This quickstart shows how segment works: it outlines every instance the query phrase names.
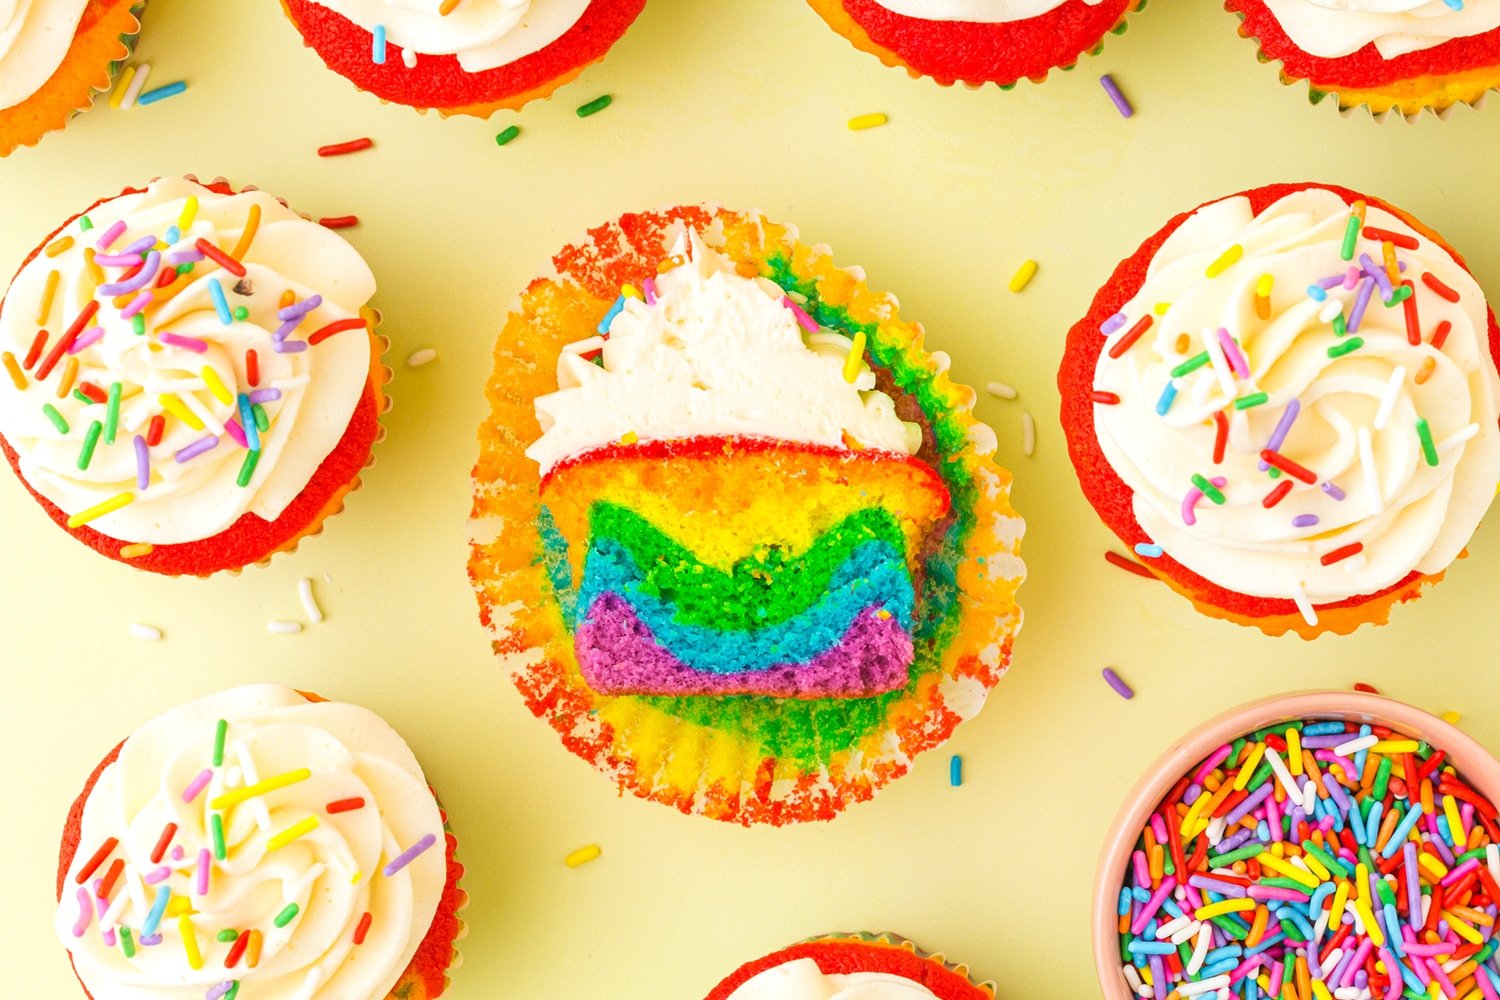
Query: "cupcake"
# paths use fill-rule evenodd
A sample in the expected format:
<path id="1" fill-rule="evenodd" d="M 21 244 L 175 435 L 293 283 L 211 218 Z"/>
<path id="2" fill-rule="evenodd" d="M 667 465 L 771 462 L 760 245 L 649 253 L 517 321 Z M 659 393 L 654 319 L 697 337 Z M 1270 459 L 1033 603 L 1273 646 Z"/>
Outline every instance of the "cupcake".
<path id="1" fill-rule="evenodd" d="M 858 49 L 876 55 L 886 65 L 905 69 L 912 77 L 926 76 L 945 86 L 960 82 L 975 88 L 989 82 L 1008 89 L 1024 78 L 1040 83 L 1053 68 L 1072 69 L 1082 55 L 1101 52 L 1105 35 L 1123 33 L 1128 15 L 1145 7 L 1147 0 L 807 0 L 829 25 Z"/>
<path id="2" fill-rule="evenodd" d="M 1119 266 L 1070 335 L 1059 376 L 1064 430 L 1084 492 L 1106 524 L 1141 556 L 1149 570 L 1208 614 L 1278 635 L 1291 630 L 1307 638 L 1386 621 L 1393 604 L 1414 599 L 1461 555 L 1500 484 L 1500 427 L 1497 423 L 1499 328 L 1464 260 L 1435 233 L 1392 205 L 1341 188 L 1303 184 L 1270 186 L 1223 198 L 1174 219 Z"/>
<path id="3" fill-rule="evenodd" d="M 231 689 L 170 710 L 138 729 L 104 758 L 70 812 L 61 849 L 55 926 L 84 990 L 94 1000 L 165 998 L 299 997 L 305 1000 L 425 1000 L 443 995 L 463 929 L 458 913 L 465 901 L 453 838 L 419 764 L 403 739 L 373 712 L 271 684 Z"/>
<path id="4" fill-rule="evenodd" d="M 835 268 L 828 249 L 800 244 L 794 231 L 754 215 L 709 206 L 626 215 L 555 255 L 552 270 L 529 285 L 499 338 L 475 479 L 470 568 L 484 623 L 531 709 L 622 790 L 693 813 L 747 825 L 828 819 L 908 771 L 916 754 L 944 742 L 959 722 L 975 714 L 1006 667 L 1020 616 L 1014 596 L 1025 570 L 1017 554 L 1023 525 L 1008 504 L 1009 475 L 993 463 L 994 434 L 972 417 L 973 391 L 948 381 L 946 355 L 925 353 L 921 328 L 900 318 L 894 298 L 867 288 L 861 270 Z"/>
<path id="5" fill-rule="evenodd" d="M 546 97 L 603 57 L 643 10 L 646 0 L 281 0 L 286 13 L 303 38 L 331 70 L 383 100 L 449 116 L 461 114 L 484 118 L 501 109 L 517 109 L 530 101 Z"/>
<path id="6" fill-rule="evenodd" d="M 1304 0 L 1225 0 L 1225 8 L 1241 17 L 1240 34 L 1259 43 L 1261 60 L 1281 62 L 1283 83 L 1306 82 L 1314 104 L 1333 93 L 1342 109 L 1364 107 L 1377 116 L 1393 111 L 1409 118 L 1428 108 L 1442 116 L 1457 104 L 1476 104 L 1493 88 L 1500 85 L 1500 8 L 1481 0 Z"/>
<path id="7" fill-rule="evenodd" d="M 710 992 L 705 1000 L 934 1000 L 995 1000 L 995 984 L 974 982 L 965 966 L 950 964 L 941 954 L 927 954 L 908 941 L 892 934 L 836 934 L 815 938 L 744 965 Z"/>
<path id="8" fill-rule="evenodd" d="M 262 192 L 171 177 L 96 204 L 49 236 L 24 263 L 0 304 L 0 445 L 23 484 L 61 528 L 107 557 L 162 574 L 203 576 L 260 562 L 293 547 L 342 507 L 379 436 L 385 373 L 368 303 L 376 288 L 369 267 L 346 241 Z"/>
<path id="9" fill-rule="evenodd" d="M 10 3 L 0 6 L 0 157 L 20 147 L 34 145 L 48 132 L 62 129 L 74 115 L 91 107 L 96 95 L 109 90 L 116 73 L 133 48 L 146 0 L 56 0 L 44 3 Z"/>

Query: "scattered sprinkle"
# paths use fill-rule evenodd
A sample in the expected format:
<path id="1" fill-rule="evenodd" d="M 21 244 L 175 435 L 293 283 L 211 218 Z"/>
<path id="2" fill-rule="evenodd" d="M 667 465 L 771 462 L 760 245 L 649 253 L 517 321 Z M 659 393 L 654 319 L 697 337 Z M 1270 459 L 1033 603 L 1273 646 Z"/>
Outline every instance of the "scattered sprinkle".
<path id="1" fill-rule="evenodd" d="M 322 146 L 317 151 L 319 157 L 333 157 L 345 155 L 373 148 L 374 142 L 368 136 L 344 142 Z"/>
<path id="2" fill-rule="evenodd" d="M 955 754 L 950 757 L 950 770 L 949 775 L 951 787 L 961 787 L 963 779 L 963 762 L 960 755 Z"/>
<path id="3" fill-rule="evenodd" d="M 1106 74 L 1100 77 L 1100 83 L 1123 118 L 1130 119 L 1133 115 L 1134 111 L 1132 106 L 1110 74 Z"/>
<path id="4" fill-rule="evenodd" d="M 1102 671 L 1102 676 L 1111 688 L 1125 700 L 1132 700 L 1135 692 L 1121 679 L 1113 668 L 1105 667 Z"/>
<path id="5" fill-rule="evenodd" d="M 512 125 L 499 132 L 495 138 L 496 145 L 503 146 L 507 145 L 520 135 L 521 130 L 518 126 Z"/>
<path id="6" fill-rule="evenodd" d="M 850 118 L 847 124 L 849 129 L 854 131 L 865 130 L 885 125 L 888 121 L 887 115 L 880 113 L 867 113 Z"/>
<path id="7" fill-rule="evenodd" d="M 1029 457 L 1034 456 L 1036 445 L 1036 429 L 1034 417 L 1027 411 L 1022 413 L 1022 448 L 1024 456 Z"/>
<path id="8" fill-rule="evenodd" d="M 577 868 L 599 858 L 602 852 L 598 845 L 590 845 L 577 849 L 565 857 L 565 864 L 570 868 Z"/>
<path id="9" fill-rule="evenodd" d="M 135 72 L 123 95 L 120 107 L 126 111 L 134 107 L 152 69 L 151 65 L 147 63 L 142 63 L 135 68 Z"/>
<path id="10" fill-rule="evenodd" d="M 414 352 L 408 357 L 407 362 L 408 367 L 417 368 L 424 366 L 438 359 L 438 354 L 436 350 L 431 348 L 423 348 Z"/>
<path id="11" fill-rule="evenodd" d="M 1149 569 L 1130 559 L 1111 550 L 1106 550 L 1104 555 L 1107 562 L 1140 577 L 1150 580 L 1158 579 Z"/>
<path id="12" fill-rule="evenodd" d="M 267 623 L 267 631 L 274 634 L 285 635 L 292 635 L 302 632 L 303 626 L 299 622 L 284 620 L 274 620 Z"/>
<path id="13" fill-rule="evenodd" d="M 612 96 L 607 94 L 596 98 L 578 107 L 576 113 L 578 117 L 585 118 L 593 115 L 609 107 L 612 102 Z"/>
<path id="14" fill-rule="evenodd" d="M 344 215 L 346 216 L 325 217 L 319 218 L 319 224 L 326 228 L 334 230 L 352 228 L 358 225 L 360 221 L 358 215 Z"/>
<path id="15" fill-rule="evenodd" d="M 178 81 L 140 94 L 137 101 L 141 105 L 148 105 L 181 94 L 186 91 L 188 84 L 184 81 Z"/>
<path id="16" fill-rule="evenodd" d="M 998 398 L 1009 400 L 1015 400 L 1018 396 L 1018 392 L 1014 387 L 1005 383 L 992 381 L 987 384 L 986 389 L 989 394 Z"/>
<path id="17" fill-rule="evenodd" d="M 147 624 L 139 623 L 132 623 L 129 630 L 132 637 L 143 640 L 150 641 L 158 641 L 162 639 L 163 635 L 162 631 L 158 628 Z"/>
<path id="18" fill-rule="evenodd" d="M 1025 289 L 1037 273 L 1038 265 L 1035 260 L 1027 258 L 1011 278 L 1008 285 L 1009 290 L 1013 293 L 1018 293 Z"/>
<path id="19" fill-rule="evenodd" d="M 313 624 L 318 624 L 324 621 L 324 615 L 316 599 L 313 589 L 313 584 L 311 578 L 302 578 L 299 582 L 298 587 L 299 599 L 306 614 Z"/>
<path id="20" fill-rule="evenodd" d="M 1134 546 L 1134 552 L 1143 558 L 1158 558 L 1162 556 L 1164 549 L 1159 545 L 1151 543 L 1142 542 L 1138 543 Z"/>

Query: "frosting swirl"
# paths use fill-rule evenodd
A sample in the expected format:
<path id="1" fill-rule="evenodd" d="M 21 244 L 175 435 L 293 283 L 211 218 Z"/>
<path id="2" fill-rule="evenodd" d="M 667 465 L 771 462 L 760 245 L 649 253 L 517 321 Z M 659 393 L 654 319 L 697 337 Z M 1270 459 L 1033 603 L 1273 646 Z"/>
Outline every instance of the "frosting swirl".
<path id="1" fill-rule="evenodd" d="M 905 977 L 883 973 L 823 974 L 814 959 L 804 958 L 787 962 L 761 972 L 744 983 L 731 994 L 729 1000 L 926 1000 L 936 996 L 923 985 Z"/>
<path id="2" fill-rule="evenodd" d="M 60 67 L 72 44 L 88 0 L 0 0 L 0 110 L 21 104 L 36 93 Z"/>
<path id="3" fill-rule="evenodd" d="M 1431 48 L 1452 40 L 1482 34 L 1500 27 L 1500 3 L 1495 0 L 1463 0 L 1455 5 L 1447 0 L 1265 0 L 1266 5 L 1291 40 L 1303 51 L 1321 58 L 1345 57 L 1372 43 L 1385 60 Z"/>
<path id="4" fill-rule="evenodd" d="M 861 357 L 851 380 L 845 377 L 852 342 L 846 336 L 819 328 L 773 281 L 743 277 L 695 232 L 689 232 L 668 255 L 685 262 L 654 278 L 648 298 L 622 297 L 600 327 L 606 334 L 566 346 L 558 362 L 559 391 L 536 398 L 535 407 L 543 434 L 525 453 L 546 471 L 568 456 L 613 442 L 719 435 L 743 435 L 833 446 L 858 446 L 912 454 L 920 447 L 920 430 L 898 418 L 892 399 L 875 388 L 875 377 Z"/>
<path id="5" fill-rule="evenodd" d="M 232 689 L 171 710 L 132 733 L 93 787 L 83 810 L 80 847 L 71 864 L 54 924 L 85 987 L 96 1000 L 196 1000 L 235 980 L 256 1000 L 344 1000 L 383 997 L 398 980 L 430 927 L 446 881 L 441 815 L 419 765 L 405 743 L 379 716 L 351 704 L 308 701 L 288 687 L 259 685 Z M 432 844 L 394 872 L 391 865 L 410 845 Z M 227 723 L 221 766 L 213 766 L 219 720 Z M 215 860 L 215 823 L 222 823 L 224 858 Z M 244 793 L 258 782 L 279 788 L 251 797 Z M 118 841 L 97 864 L 95 847 Z"/>
<path id="6" fill-rule="evenodd" d="M 1415 571 L 1428 575 L 1446 569 L 1467 543 L 1500 483 L 1500 443 L 1496 402 L 1500 384 L 1489 350 L 1487 308 L 1479 286 L 1448 252 L 1387 211 L 1369 206 L 1363 231 L 1344 254 L 1352 210 L 1338 194 L 1311 187 L 1288 195 L 1256 215 L 1245 197 L 1232 197 L 1197 210 L 1156 252 L 1140 290 L 1110 322 L 1095 373 L 1095 390 L 1119 397 L 1118 405 L 1095 405 L 1097 438 L 1108 461 L 1132 492 L 1135 521 L 1171 558 L 1221 587 L 1252 596 L 1294 600 L 1312 622 L 1312 605 L 1380 592 Z M 1406 285 L 1389 286 L 1387 243 Z M 1386 304 L 1411 285 L 1411 303 Z M 1268 449 L 1280 466 L 1267 466 Z"/>
<path id="7" fill-rule="evenodd" d="M 587 10 L 590 0 L 460 0 L 456 5 L 450 0 L 315 0 L 321 5 L 343 16 L 369 32 L 383 26 L 389 43 L 415 55 L 453 55 L 466 72 L 478 73 L 512 63 L 551 44 L 573 27 Z"/>
<path id="8" fill-rule="evenodd" d="M 301 492 L 344 433 L 370 379 L 371 344 L 359 314 L 376 289 L 373 275 L 355 250 L 337 234 L 302 218 L 262 191 L 223 195 L 184 179 L 162 179 L 143 192 L 106 201 L 69 226 L 15 278 L 0 310 L 0 349 L 16 359 L 36 354 L 20 383 L 0 377 L 0 433 L 18 453 L 26 482 L 67 514 L 82 517 L 110 498 L 129 497 L 125 506 L 89 520 L 92 527 L 112 538 L 160 545 L 212 538 L 248 512 L 273 521 Z M 243 242 L 239 277 L 196 248 L 205 241 L 224 260 Z M 320 330 L 349 330 L 314 343 Z M 165 288 L 161 284 L 174 267 L 182 272 Z M 35 352 L 40 327 L 51 332 Z"/>
<path id="9" fill-rule="evenodd" d="M 921 20 L 999 23 L 1018 21 L 1045 15 L 1064 5 L 1068 0 L 875 0 L 878 5 L 901 15 Z M 1092 7 L 1103 0 L 1082 0 Z"/>

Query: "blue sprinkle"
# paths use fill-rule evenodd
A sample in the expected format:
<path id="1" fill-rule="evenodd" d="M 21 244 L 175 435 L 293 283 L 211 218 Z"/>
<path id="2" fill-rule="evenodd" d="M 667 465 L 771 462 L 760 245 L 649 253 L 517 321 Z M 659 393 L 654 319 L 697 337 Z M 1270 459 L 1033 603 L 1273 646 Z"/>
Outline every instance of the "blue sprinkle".
<path id="1" fill-rule="evenodd" d="M 1145 543 L 1139 543 L 1134 546 L 1134 550 L 1136 554 L 1144 558 L 1158 558 L 1163 554 L 1163 550 L 1160 545 Z"/>
<path id="2" fill-rule="evenodd" d="M 1464 0 L 1444 0 L 1445 4 L 1453 11 L 1462 11 L 1464 8 Z"/>
<path id="3" fill-rule="evenodd" d="M 373 32 L 372 59 L 374 63 L 382 65 L 386 62 L 387 52 L 387 28 L 383 25 L 376 25 Z"/>
<path id="4" fill-rule="evenodd" d="M 1156 407 L 1156 413 L 1161 416 L 1165 416 L 1168 411 L 1171 407 L 1178 393 L 1178 390 L 1175 382 L 1169 380 L 1157 402 Z"/>
<path id="5" fill-rule="evenodd" d="M 208 282 L 209 293 L 220 322 L 227 326 L 233 324 L 233 317 L 226 299 L 222 285 L 217 279 L 213 279 Z"/>
<path id="6" fill-rule="evenodd" d="M 597 332 L 601 334 L 608 334 L 611 325 L 616 316 L 624 309 L 625 303 L 625 298 L 622 294 L 615 302 L 607 312 L 597 327 Z"/>
<path id="7" fill-rule="evenodd" d="M 953 787 L 959 787 L 962 783 L 962 759 L 959 755 L 955 754 L 950 758 L 950 785 Z"/>
<path id="8" fill-rule="evenodd" d="M 1325 301 L 1328 296 L 1327 291 L 1318 284 L 1312 284 L 1307 287 L 1307 295 L 1316 301 L 1321 302 Z"/>
<path id="9" fill-rule="evenodd" d="M 242 430 L 246 438 L 248 451 L 261 451 L 261 444 L 258 427 L 247 395 L 239 393 L 237 401 Z"/>
<path id="10" fill-rule="evenodd" d="M 163 236 L 162 241 L 170 246 L 176 244 L 181 238 L 181 232 L 178 226 L 174 225 L 167 229 Z"/>
<path id="11" fill-rule="evenodd" d="M 141 105 L 148 105 L 183 93 L 187 88 L 187 83 L 183 80 L 145 92 L 139 95 L 136 104 Z"/>

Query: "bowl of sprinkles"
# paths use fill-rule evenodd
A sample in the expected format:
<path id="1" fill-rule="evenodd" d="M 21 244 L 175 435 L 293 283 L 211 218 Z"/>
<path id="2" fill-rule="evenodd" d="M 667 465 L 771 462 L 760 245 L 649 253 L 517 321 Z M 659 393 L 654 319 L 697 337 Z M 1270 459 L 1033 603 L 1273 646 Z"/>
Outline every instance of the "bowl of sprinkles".
<path id="1" fill-rule="evenodd" d="M 1500 794 L 1500 763 L 1473 739 L 1428 712 L 1369 692 L 1319 691 L 1273 697 L 1221 714 L 1176 743 L 1155 762 L 1121 808 L 1101 858 L 1094 903 L 1094 941 L 1097 975 L 1108 1000 L 1206 997 L 1291 1000 L 1443 998 L 1490 1000 L 1500 995 L 1494 928 L 1500 904 L 1500 828 L 1493 803 Z"/>

